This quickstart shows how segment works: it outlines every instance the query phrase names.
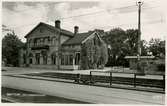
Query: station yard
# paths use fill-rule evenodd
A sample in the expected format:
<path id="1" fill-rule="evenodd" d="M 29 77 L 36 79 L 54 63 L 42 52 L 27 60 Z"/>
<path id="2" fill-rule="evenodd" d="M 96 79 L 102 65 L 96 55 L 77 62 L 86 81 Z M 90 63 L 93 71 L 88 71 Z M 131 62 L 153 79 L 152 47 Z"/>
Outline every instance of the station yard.
<path id="1" fill-rule="evenodd" d="M 4 72 L 3 75 L 11 76 L 13 77 L 30 78 L 43 80 L 58 81 L 62 81 L 69 82 L 76 83 L 93 85 L 109 87 L 115 87 L 116 84 L 120 86 L 116 86 L 116 87 L 120 88 L 126 88 L 136 90 L 140 90 L 158 92 L 164 93 L 165 87 L 165 75 L 161 74 L 153 75 L 155 74 L 138 75 L 134 73 L 129 71 L 129 69 L 123 69 L 124 72 L 119 71 L 122 69 L 108 68 L 106 68 L 102 70 L 81 70 L 69 71 L 41 69 L 29 68 L 16 68 L 4 67 L 3 69 L 9 71 Z"/>

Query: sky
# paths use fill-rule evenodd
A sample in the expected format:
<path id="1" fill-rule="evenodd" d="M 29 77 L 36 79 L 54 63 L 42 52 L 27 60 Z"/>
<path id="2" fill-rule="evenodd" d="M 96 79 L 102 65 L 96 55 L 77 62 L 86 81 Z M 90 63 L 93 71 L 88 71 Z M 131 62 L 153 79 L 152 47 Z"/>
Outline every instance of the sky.
<path id="1" fill-rule="evenodd" d="M 110 29 L 119 27 L 125 30 L 130 29 L 136 29 L 138 24 L 138 7 L 136 4 L 137 0 L 116 0 L 104 1 L 93 1 L 92 2 L 86 1 L 79 2 L 77 1 L 69 1 L 59 2 L 61 1 L 53 2 L 54 1 L 46 2 L 30 2 L 26 1 L 22 2 L 14 1 L 16 2 L 12 2 L 2 1 L 2 23 L 5 28 L 9 29 L 14 30 L 15 34 L 17 34 L 20 39 L 25 42 L 24 36 L 29 32 L 40 22 L 44 22 L 54 26 L 54 21 L 58 19 L 61 21 L 61 26 L 62 28 L 73 32 L 74 26 L 79 26 L 79 32 L 86 32 L 90 30 L 98 29 L 102 29 L 108 32 Z M 159 38 L 163 40 L 165 39 L 167 34 L 167 29 L 166 31 L 167 25 L 166 20 L 167 14 L 165 2 L 167 0 L 143 0 L 143 3 L 141 11 L 141 33 L 142 31 L 141 39 L 148 41 L 152 38 Z M 3 31 L 3 37 L 7 32 L 9 31 Z"/>

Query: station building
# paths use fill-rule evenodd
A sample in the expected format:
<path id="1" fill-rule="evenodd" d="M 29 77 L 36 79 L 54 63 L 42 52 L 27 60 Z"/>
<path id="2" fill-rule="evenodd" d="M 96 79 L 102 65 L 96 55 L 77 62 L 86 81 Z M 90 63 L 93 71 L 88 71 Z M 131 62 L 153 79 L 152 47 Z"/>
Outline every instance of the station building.
<path id="1" fill-rule="evenodd" d="M 95 31 L 90 31 L 83 33 L 79 33 L 79 27 L 77 26 L 74 27 L 74 32 L 71 32 L 67 30 L 61 28 L 61 22 L 58 20 L 55 21 L 55 26 L 50 25 L 41 22 L 34 28 L 25 36 L 26 40 L 26 50 L 21 50 L 20 53 L 20 66 L 26 66 L 33 67 L 38 68 L 36 67 L 42 68 L 61 69 L 66 69 L 71 70 L 80 69 L 81 53 L 81 45 L 86 42 L 92 39 L 95 39 L 102 40 L 100 34 Z"/>

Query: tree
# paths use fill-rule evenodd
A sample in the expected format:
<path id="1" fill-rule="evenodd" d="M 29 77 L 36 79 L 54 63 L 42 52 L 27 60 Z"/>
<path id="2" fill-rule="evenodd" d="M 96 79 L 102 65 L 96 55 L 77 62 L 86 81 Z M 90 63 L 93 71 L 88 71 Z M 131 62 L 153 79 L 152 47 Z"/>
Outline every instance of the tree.
<path id="1" fill-rule="evenodd" d="M 114 28 L 116 29 L 112 29 L 103 36 L 103 38 L 107 43 L 107 44 L 111 46 L 111 48 L 109 50 L 109 59 L 107 65 L 108 66 L 116 66 L 120 65 L 127 66 L 129 65 L 128 61 L 123 57 L 128 56 L 135 56 L 137 55 L 137 51 L 138 31 L 137 29 L 129 29 L 125 31 L 123 29 L 119 28 Z M 141 44 L 142 55 L 146 55 L 147 53 L 147 43 L 144 39 L 143 41 L 142 39 Z"/>
<path id="2" fill-rule="evenodd" d="M 157 66 L 158 71 L 160 71 L 164 72 L 165 70 L 165 40 L 162 40 L 157 38 L 153 39 L 153 37 L 149 42 L 149 48 L 148 46 L 149 52 L 151 52 L 153 56 L 156 56 L 156 60 L 160 62 L 156 62 L 154 63 L 156 67 Z"/>
<path id="3" fill-rule="evenodd" d="M 129 53 L 128 55 L 137 55 L 137 44 L 138 38 L 137 40 L 138 36 L 138 30 L 136 29 L 128 29 L 127 31 L 126 29 L 126 34 L 127 38 L 126 42 L 128 47 L 127 46 Z"/>
<path id="4" fill-rule="evenodd" d="M 141 55 L 143 56 L 147 56 L 148 54 L 148 42 L 145 40 L 141 40 Z"/>
<path id="5" fill-rule="evenodd" d="M 126 35 L 125 31 L 123 29 L 119 28 L 114 28 L 116 29 L 111 29 L 110 31 L 105 34 L 105 36 L 103 36 L 104 41 L 109 45 L 111 46 L 110 51 L 111 54 L 109 54 L 110 58 L 109 56 L 109 62 L 110 62 L 112 63 L 108 63 L 106 64 L 111 65 L 113 66 L 118 65 L 118 63 L 117 59 L 121 56 L 126 54 L 125 51 L 126 51 L 126 47 L 127 47 L 124 42 L 125 42 L 126 38 L 127 38 Z"/>
<path id="6" fill-rule="evenodd" d="M 136 29 L 128 29 L 127 31 L 126 29 L 126 34 L 127 38 L 126 42 L 128 47 L 127 48 L 129 52 L 128 56 L 129 55 L 133 56 L 136 55 L 137 55 L 137 51 L 138 43 L 137 45 L 138 41 L 138 30 Z M 141 40 L 141 55 L 147 55 L 147 48 L 148 50 L 147 45 L 147 41 L 143 40 Z"/>
<path id="7" fill-rule="evenodd" d="M 165 42 L 166 41 L 155 38 L 155 39 L 152 38 L 149 42 L 149 51 L 152 52 L 152 55 L 157 56 L 165 55 Z"/>
<path id="8" fill-rule="evenodd" d="M 5 35 L 4 38 L 2 40 L 2 60 L 6 60 L 6 64 L 10 64 L 14 66 L 18 66 L 19 64 L 19 50 L 23 47 L 25 46 L 23 42 L 14 34 L 16 33 L 7 33 L 6 37 Z"/>

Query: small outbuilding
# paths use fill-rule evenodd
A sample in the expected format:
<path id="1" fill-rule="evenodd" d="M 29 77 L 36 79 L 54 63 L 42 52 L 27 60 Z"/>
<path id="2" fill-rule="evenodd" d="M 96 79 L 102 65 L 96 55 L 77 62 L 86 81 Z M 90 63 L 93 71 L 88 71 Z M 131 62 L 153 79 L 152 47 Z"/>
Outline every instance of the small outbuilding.
<path id="1" fill-rule="evenodd" d="M 144 71 L 148 70 L 147 71 L 150 69 L 150 65 L 151 67 L 153 63 L 154 65 L 155 57 L 156 56 L 140 56 L 140 65 L 142 70 Z M 129 60 L 130 69 L 133 70 L 137 70 L 138 57 L 136 56 L 124 56 L 126 57 L 124 58 Z"/>

